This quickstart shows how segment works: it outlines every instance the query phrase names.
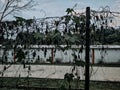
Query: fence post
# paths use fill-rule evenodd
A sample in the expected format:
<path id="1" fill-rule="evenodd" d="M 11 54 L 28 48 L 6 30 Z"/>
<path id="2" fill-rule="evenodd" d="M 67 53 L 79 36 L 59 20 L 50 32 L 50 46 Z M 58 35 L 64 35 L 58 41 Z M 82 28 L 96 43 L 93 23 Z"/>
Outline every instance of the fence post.
<path id="1" fill-rule="evenodd" d="M 52 63 L 53 65 L 54 61 L 54 48 L 52 48 L 51 51 Z"/>
<path id="2" fill-rule="evenodd" d="M 92 52 L 92 64 L 96 63 L 95 62 L 95 52 L 93 47 Z"/>
<path id="3" fill-rule="evenodd" d="M 90 7 L 87 7 L 86 10 L 86 46 L 85 59 L 86 63 L 85 68 L 85 90 L 89 90 L 89 80 L 90 82 L 89 75 L 89 65 L 90 59 L 89 55 L 90 47 Z"/>

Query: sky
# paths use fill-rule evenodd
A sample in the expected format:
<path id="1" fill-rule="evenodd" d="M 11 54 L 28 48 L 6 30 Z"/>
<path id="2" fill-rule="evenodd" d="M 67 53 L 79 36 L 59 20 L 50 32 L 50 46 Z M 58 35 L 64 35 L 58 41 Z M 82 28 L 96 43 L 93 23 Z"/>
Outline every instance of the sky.
<path id="1" fill-rule="evenodd" d="M 21 16 L 25 18 L 31 18 L 35 17 L 38 18 L 42 18 L 52 16 L 62 16 L 66 14 L 66 12 L 65 12 L 67 8 L 71 8 L 74 7 L 75 4 L 77 4 L 76 8 L 75 6 L 75 10 L 86 10 L 84 9 L 88 6 L 92 8 L 91 9 L 99 10 L 100 6 L 101 7 L 109 6 L 112 12 L 113 11 L 120 11 L 120 0 L 34 0 L 39 4 L 34 7 L 36 9 L 29 11 L 22 11 L 21 14 L 20 12 L 18 16 Z M 12 17 L 10 16 L 5 19 L 11 19 Z M 5 0 L 0 0 L 3 1 Z"/>
<path id="2" fill-rule="evenodd" d="M 118 11 L 120 10 L 119 3 L 120 5 L 120 0 L 35 0 L 40 4 L 34 8 L 36 8 L 36 10 L 32 11 L 27 11 L 22 13 L 24 17 L 25 15 L 26 19 L 28 17 L 32 17 L 34 16 L 39 18 L 53 16 L 62 16 L 66 14 L 66 12 L 65 12 L 67 8 L 72 8 L 76 3 L 77 5 L 75 8 L 75 10 L 83 10 L 88 6 L 92 7 L 90 8 L 93 9 L 97 10 L 101 7 L 109 6 L 112 12 L 113 11 Z"/>

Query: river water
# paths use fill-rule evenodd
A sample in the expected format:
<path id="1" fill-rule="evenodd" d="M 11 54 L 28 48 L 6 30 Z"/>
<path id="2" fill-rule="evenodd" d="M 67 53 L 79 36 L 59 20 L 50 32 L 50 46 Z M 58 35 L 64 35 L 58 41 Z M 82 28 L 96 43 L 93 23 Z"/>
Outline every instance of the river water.
<path id="1" fill-rule="evenodd" d="M 97 63 L 101 61 L 106 62 L 110 62 L 108 63 L 115 62 L 120 62 L 120 49 L 105 49 L 107 50 L 94 49 L 94 62 Z M 54 55 L 54 61 L 56 61 L 56 60 L 60 62 L 73 62 L 74 58 L 73 59 L 73 54 L 74 54 L 79 58 L 77 59 L 85 60 L 85 50 L 84 50 L 81 52 L 79 52 L 79 50 L 74 51 L 74 50 L 69 49 L 64 51 L 59 50 L 55 50 Z M 28 52 L 28 54 L 26 56 L 26 62 L 27 60 L 30 61 L 34 62 L 38 59 L 38 55 L 39 57 L 40 62 L 46 62 L 46 60 L 50 58 L 52 56 L 51 51 L 51 49 L 47 49 L 46 53 L 45 55 L 45 50 L 37 49 L 31 49 L 27 50 L 24 50 Z M 13 50 L 10 50 L 8 51 L 7 52 L 8 61 L 13 61 Z M 92 56 L 93 58 L 92 51 L 92 50 L 90 50 L 90 62 L 92 62 Z M 0 52 L 0 58 L 2 57 L 3 53 L 3 49 L 1 49 Z M 33 59 L 33 52 L 37 53 L 36 54 L 36 55 Z"/>

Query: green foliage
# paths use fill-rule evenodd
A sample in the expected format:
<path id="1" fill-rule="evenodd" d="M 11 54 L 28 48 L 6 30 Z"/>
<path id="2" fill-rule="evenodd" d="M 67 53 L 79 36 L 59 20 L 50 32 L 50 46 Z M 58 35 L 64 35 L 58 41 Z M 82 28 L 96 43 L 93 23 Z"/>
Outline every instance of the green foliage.
<path id="1" fill-rule="evenodd" d="M 74 75 L 71 73 L 67 73 L 64 75 L 64 79 L 68 81 L 69 82 L 71 82 L 73 79 Z"/>
<path id="2" fill-rule="evenodd" d="M 19 29 L 19 33 L 17 33 L 17 35 L 16 39 L 16 43 L 24 45 L 36 44 L 41 45 L 51 45 L 49 44 L 56 45 L 62 45 L 60 44 L 69 45 L 76 44 L 78 45 L 85 44 L 85 20 L 86 16 L 82 14 L 83 15 L 74 15 L 76 14 L 74 10 L 70 8 L 69 7 L 66 11 L 67 13 L 68 14 L 62 17 L 58 20 L 55 20 L 54 25 L 55 26 L 51 26 L 49 22 L 43 21 L 40 23 L 39 24 L 32 19 L 28 19 L 28 20 L 21 17 L 19 17 L 15 16 L 16 20 L 17 21 L 7 22 L 3 22 L 2 24 L 2 28 L 6 30 L 5 32 L 11 30 L 9 31 L 15 32 L 13 31 L 17 29 L 17 32 L 18 32 Z M 119 32 L 120 34 L 119 30 L 114 30 L 114 28 L 105 29 L 104 26 L 103 28 L 105 21 L 99 30 L 95 25 L 96 24 L 93 24 L 90 26 L 91 30 L 91 44 L 116 44 L 114 43 L 120 44 L 120 39 Z M 95 20 L 104 20 L 103 16 L 97 17 L 99 16 L 95 16 Z M 60 27 L 63 25 L 64 27 L 63 32 L 60 31 Z M 12 40 L 11 39 L 5 40 L 6 43 L 7 41 L 7 43 Z M 16 33 L 11 33 L 11 37 L 12 36 Z M 31 32 L 32 28 L 35 31 Z M 24 31 L 25 28 L 28 31 Z M 6 34 L 9 36 L 9 33 Z M 8 27 L 10 28 L 5 28 Z M 12 44 L 14 44 L 13 42 Z M 4 45 L 6 45 L 5 43 Z M 7 45 L 9 45 L 8 43 Z M 43 31 L 44 30 L 46 31 Z"/>
<path id="3" fill-rule="evenodd" d="M 14 18 L 18 21 L 25 21 L 27 20 L 22 17 L 14 16 Z"/>
<path id="4" fill-rule="evenodd" d="M 75 11 L 71 8 L 67 8 L 66 12 L 68 13 L 66 14 L 70 14 Z"/>
<path id="5" fill-rule="evenodd" d="M 38 39 L 36 40 L 40 39 L 44 39 L 45 37 L 46 36 L 42 33 L 37 32 L 33 34 L 35 39 Z"/>

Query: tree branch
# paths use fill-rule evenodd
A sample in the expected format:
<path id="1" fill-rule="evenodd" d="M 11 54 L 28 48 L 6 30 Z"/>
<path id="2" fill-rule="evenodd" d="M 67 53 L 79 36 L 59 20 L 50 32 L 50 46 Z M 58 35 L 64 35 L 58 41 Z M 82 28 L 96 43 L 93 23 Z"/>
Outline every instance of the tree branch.
<path id="1" fill-rule="evenodd" d="M 1 16 L 0 17 L 0 23 L 3 19 L 4 18 L 14 12 L 22 11 L 23 10 L 30 9 L 37 4 L 33 3 L 35 1 L 31 0 L 30 0 L 26 3 L 22 5 L 18 5 L 22 2 L 24 3 L 24 0 L 7 0 L 3 6 L 5 7 L 1 7 L 4 9 L 2 10 L 0 10 L 1 11 L 3 12 L 0 12 Z"/>
<path id="2" fill-rule="evenodd" d="M 4 15 L 8 8 L 9 2 L 9 0 L 8 0 L 6 4 L 2 14 L 0 18 L 0 23 L 4 17 Z"/>

